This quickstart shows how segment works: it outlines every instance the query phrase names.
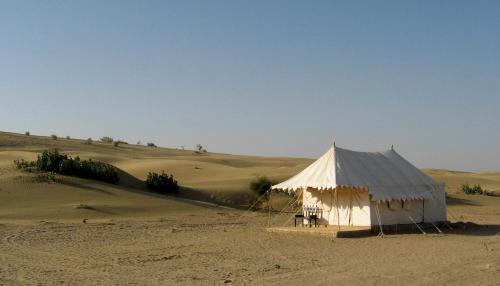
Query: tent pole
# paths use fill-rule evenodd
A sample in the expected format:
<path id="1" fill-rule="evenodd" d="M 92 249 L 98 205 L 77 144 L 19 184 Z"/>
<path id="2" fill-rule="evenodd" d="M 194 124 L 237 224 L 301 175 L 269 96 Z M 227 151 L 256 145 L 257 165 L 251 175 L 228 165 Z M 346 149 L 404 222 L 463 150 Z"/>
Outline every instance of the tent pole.
<path id="1" fill-rule="evenodd" d="M 422 199 L 422 209 L 423 207 L 422 214 L 422 223 L 426 222 L 425 221 L 425 199 Z"/>
<path id="2" fill-rule="evenodd" d="M 270 227 L 271 219 L 271 212 L 272 196 L 272 188 L 269 192 L 268 210 L 269 215 L 268 218 L 268 227 Z"/>
<path id="3" fill-rule="evenodd" d="M 352 198 L 353 200 L 352 196 L 353 194 L 352 191 L 354 190 L 351 190 L 350 193 L 350 198 L 349 213 L 349 225 L 352 225 L 352 203 L 353 205 Z"/>
<path id="4" fill-rule="evenodd" d="M 335 201 L 336 209 L 337 213 L 338 231 L 340 231 L 340 220 L 339 215 L 338 200 L 338 195 L 337 188 L 335 188 L 335 197 L 336 197 Z"/>

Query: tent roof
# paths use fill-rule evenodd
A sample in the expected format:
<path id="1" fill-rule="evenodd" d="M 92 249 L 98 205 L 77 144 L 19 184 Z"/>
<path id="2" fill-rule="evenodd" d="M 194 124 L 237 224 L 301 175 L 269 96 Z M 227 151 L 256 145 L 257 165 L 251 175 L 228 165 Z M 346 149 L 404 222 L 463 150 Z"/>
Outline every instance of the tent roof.
<path id="1" fill-rule="evenodd" d="M 429 199 L 433 197 L 431 190 L 442 186 L 410 163 L 392 149 L 380 152 L 359 152 L 340 148 L 333 145 L 326 153 L 297 175 L 279 184 L 272 186 L 272 189 L 278 189 L 290 192 L 308 187 L 317 189 L 321 191 L 334 189 L 338 187 L 366 188 L 372 196 L 373 201 L 420 199 Z"/>

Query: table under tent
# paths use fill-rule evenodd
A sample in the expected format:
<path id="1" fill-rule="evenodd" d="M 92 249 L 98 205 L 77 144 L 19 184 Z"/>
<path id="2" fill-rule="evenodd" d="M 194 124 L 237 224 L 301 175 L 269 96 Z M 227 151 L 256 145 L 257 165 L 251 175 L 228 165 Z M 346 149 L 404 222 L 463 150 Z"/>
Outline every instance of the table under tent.
<path id="1" fill-rule="evenodd" d="M 270 190 L 278 190 L 294 194 L 302 199 L 302 217 L 311 224 L 312 218 L 321 225 L 356 226 L 365 226 L 382 230 L 382 226 L 408 225 L 412 224 L 446 222 L 446 209 L 444 184 L 437 182 L 414 166 L 397 153 L 392 146 L 388 151 L 376 152 L 360 152 L 339 148 L 334 145 L 326 153 L 297 175 L 281 183 L 272 186 Z"/>

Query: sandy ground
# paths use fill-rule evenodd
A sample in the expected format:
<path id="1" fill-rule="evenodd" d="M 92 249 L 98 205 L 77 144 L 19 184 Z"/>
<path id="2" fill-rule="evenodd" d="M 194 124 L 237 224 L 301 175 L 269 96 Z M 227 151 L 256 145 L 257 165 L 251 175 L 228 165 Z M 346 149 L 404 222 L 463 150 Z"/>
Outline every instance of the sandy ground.
<path id="1" fill-rule="evenodd" d="M 358 238 L 339 238 L 333 241 L 329 238 L 312 236 L 269 233 L 263 230 L 264 217 L 252 217 L 239 222 L 237 213 L 215 209 L 211 215 L 193 215 L 187 219 L 172 217 L 150 221 L 120 221 L 77 223 L 42 222 L 30 225 L 6 224 L 0 225 L 0 285 L 50 285 L 59 284 L 92 285 L 217 285 L 226 283 L 260 285 L 322 285 L 326 283 L 337 285 L 398 285 L 402 283 L 412 285 L 500 285 L 500 239 L 498 226 L 476 228 L 461 232 L 447 231 L 446 235 L 429 234 L 425 236 L 417 234 L 390 235 L 383 238 L 372 237 Z"/>
<path id="2" fill-rule="evenodd" d="M 248 194 L 245 186 L 256 172 L 268 173 L 273 177 L 288 176 L 311 161 L 303 159 L 267 158 L 211 154 L 200 157 L 189 151 L 133 146 L 118 148 L 106 145 L 85 146 L 81 141 L 60 139 L 56 142 L 40 137 L 26 138 L 22 136 L 0 133 L 0 285 L 218 285 L 222 284 L 245 285 L 399 285 L 500 285 L 500 197 L 453 195 L 448 197 L 448 216 L 451 221 L 473 221 L 481 226 L 452 230 L 444 229 L 444 236 L 431 231 L 426 236 L 416 233 L 389 235 L 384 237 L 336 238 L 286 233 L 270 233 L 265 231 L 268 221 L 267 214 L 214 206 L 177 197 L 160 196 L 148 193 L 138 184 L 149 168 L 173 170 L 182 183 L 201 188 L 196 195 L 203 200 L 208 194 L 229 204 Z M 12 160 L 20 158 L 33 159 L 37 151 L 54 145 L 71 154 L 97 158 L 119 165 L 124 172 L 119 186 L 88 180 L 58 176 L 55 183 L 51 183 L 38 174 L 21 172 L 12 168 Z M 486 184 L 491 189 L 498 189 L 499 173 L 477 174 L 437 170 L 428 170 L 456 185 L 464 181 Z M 281 215 L 273 214 L 271 222 L 275 226 L 291 225 L 289 214 Z"/>

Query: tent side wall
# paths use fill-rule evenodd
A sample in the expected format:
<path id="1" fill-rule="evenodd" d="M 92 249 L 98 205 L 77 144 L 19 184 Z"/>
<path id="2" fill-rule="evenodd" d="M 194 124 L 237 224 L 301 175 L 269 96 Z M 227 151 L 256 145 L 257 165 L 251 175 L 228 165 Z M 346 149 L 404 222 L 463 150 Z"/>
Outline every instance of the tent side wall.
<path id="1" fill-rule="evenodd" d="M 335 225 L 370 226 L 371 221 L 370 216 L 370 201 L 368 191 L 352 188 L 337 188 L 337 194 L 335 194 L 335 190 L 320 191 L 309 187 L 307 190 L 303 192 L 303 206 L 319 206 L 322 210 L 319 222 L 321 224 Z M 338 204 L 338 212 L 336 207 Z"/>
<path id="2" fill-rule="evenodd" d="M 443 183 L 437 189 L 433 191 L 433 200 L 425 200 L 425 205 L 424 214 L 426 222 L 442 222 L 447 220 L 446 201 L 445 187 Z"/>
<path id="3" fill-rule="evenodd" d="M 379 224 L 376 212 L 377 204 L 380 215 L 380 220 L 382 225 L 407 224 L 412 224 L 410 217 L 418 223 L 422 222 L 424 211 L 423 210 L 424 205 L 422 200 L 408 200 L 403 202 L 402 201 L 398 201 L 382 202 L 378 203 L 373 201 L 371 203 L 371 221 L 372 225 L 377 225 Z"/>
<path id="4" fill-rule="evenodd" d="M 446 221 L 446 208 L 444 186 L 443 185 L 432 193 L 434 194 L 433 199 L 421 200 L 394 201 L 388 202 L 371 202 L 371 221 L 372 225 L 378 225 L 378 221 L 376 213 L 376 208 L 378 204 L 382 225 L 407 224 L 411 224 L 413 223 L 410 217 L 417 223 L 426 222 L 437 222 Z"/>

